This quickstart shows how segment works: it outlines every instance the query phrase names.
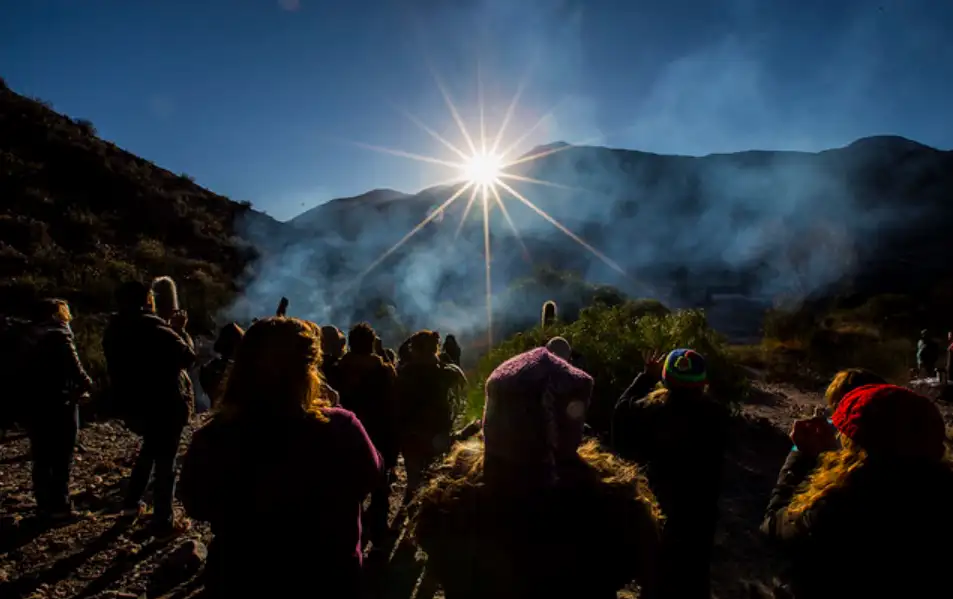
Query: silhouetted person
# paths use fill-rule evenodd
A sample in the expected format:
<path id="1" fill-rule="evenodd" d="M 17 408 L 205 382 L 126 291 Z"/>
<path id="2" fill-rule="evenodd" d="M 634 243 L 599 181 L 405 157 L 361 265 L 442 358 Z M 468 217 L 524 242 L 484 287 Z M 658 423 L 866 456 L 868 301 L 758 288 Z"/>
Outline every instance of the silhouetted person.
<path id="1" fill-rule="evenodd" d="M 337 363 L 343 357 L 346 347 L 346 338 L 343 332 L 333 325 L 320 326 L 320 335 L 322 346 L 322 361 L 321 368 L 324 380 L 330 387 L 336 390 L 340 384 L 339 376 L 337 370 Z"/>
<path id="2" fill-rule="evenodd" d="M 440 355 L 443 362 L 460 366 L 461 354 L 461 349 L 454 335 L 447 335 L 447 336 L 443 344 L 443 350 Z"/>
<path id="3" fill-rule="evenodd" d="M 600 450 L 594 442 L 582 445 L 582 429 L 593 384 L 592 378 L 540 347 L 506 361 L 487 380 L 483 429 L 485 442 L 474 440 L 456 445 L 429 485 L 422 489 L 411 510 L 411 534 L 428 555 L 427 569 L 440 581 L 448 599 L 508 599 L 546 597 L 609 599 L 635 579 L 642 587 L 641 598 L 652 599 L 658 541 L 657 508 L 644 480 L 634 466 Z"/>
<path id="4" fill-rule="evenodd" d="M 72 317 L 68 304 L 64 300 L 50 299 L 39 302 L 34 308 L 28 333 L 22 347 L 21 363 L 27 371 L 20 373 L 31 385 L 22 416 L 30 439 L 33 464 L 33 486 L 38 516 L 57 520 L 74 516 L 69 496 L 70 471 L 78 435 L 78 400 L 92 389 L 92 383 L 78 357 L 70 324 Z"/>
<path id="5" fill-rule="evenodd" d="M 397 377 L 397 389 L 400 436 L 400 448 L 403 455 L 407 477 L 407 501 L 422 481 L 424 472 L 435 460 L 449 450 L 454 414 L 454 396 L 467 386 L 466 376 L 456 365 L 442 363 L 439 358 L 439 336 L 437 332 L 424 330 L 414 334 L 410 340 L 407 359 L 401 362 Z"/>
<path id="6" fill-rule="evenodd" d="M 182 432 L 193 412 L 194 397 L 185 371 L 194 364 L 196 357 L 192 347 L 183 337 L 186 320 L 184 313 L 178 312 L 169 323 L 154 314 L 154 296 L 150 288 L 138 282 L 126 282 L 117 291 L 119 311 L 110 321 L 104 333 L 103 344 L 114 402 L 127 426 L 142 437 L 142 445 L 131 476 L 125 500 L 124 516 L 138 516 L 144 511 L 141 501 L 150 478 L 154 477 L 152 530 L 158 536 L 166 536 L 188 529 L 187 521 L 174 519 L 175 460 Z"/>
<path id="7" fill-rule="evenodd" d="M 244 330 L 235 323 L 230 323 L 222 327 L 213 348 L 219 355 L 202 366 L 200 372 L 200 383 L 204 392 L 208 395 L 210 402 L 210 407 L 214 409 L 217 405 L 224 391 L 224 383 L 234 360 L 235 354 L 244 334 Z"/>
<path id="8" fill-rule="evenodd" d="M 663 359 L 649 358 L 643 371 L 621 397 L 616 407 L 612 424 L 612 444 L 620 456 L 644 465 L 652 488 L 666 517 L 660 559 L 659 594 L 666 599 L 708 599 L 710 595 L 710 561 L 718 513 L 717 509 L 722 480 L 722 469 L 728 441 L 729 413 L 726 407 L 710 396 L 707 390 L 707 372 L 704 358 L 692 349 L 679 349 L 671 352 Z M 660 380 L 662 388 L 651 391 Z"/>
<path id="9" fill-rule="evenodd" d="M 320 370 L 321 346 L 317 328 L 295 318 L 268 318 L 251 325 L 240 346 L 220 409 L 208 424 L 196 432 L 183 464 L 179 494 L 189 516 L 210 523 L 213 534 L 205 570 L 205 591 L 211 598 L 319 596 L 352 599 L 360 597 L 361 567 L 361 504 L 368 493 L 379 486 L 382 473 L 380 457 L 356 416 L 347 410 L 331 407 L 321 394 Z"/>
<path id="10" fill-rule="evenodd" d="M 546 349 L 560 358 L 568 362 L 571 362 L 572 356 L 572 349 L 569 343 L 565 338 L 557 336 L 550 339 L 546 344 Z"/>
<path id="11" fill-rule="evenodd" d="M 917 345 L 917 364 L 919 376 L 928 378 L 932 376 L 936 368 L 936 364 L 939 357 L 939 351 L 938 346 L 935 341 L 931 338 L 928 330 L 925 329 L 921 331 L 920 338 Z"/>
<path id="12" fill-rule="evenodd" d="M 340 383 L 339 393 L 342 407 L 354 413 L 361 422 L 382 457 L 386 476 L 372 494 L 372 498 L 365 517 L 365 528 L 368 538 L 379 544 L 388 531 L 390 484 L 399 453 L 396 414 L 396 373 L 393 367 L 374 352 L 377 338 L 374 330 L 366 323 L 359 323 L 350 330 L 348 336 L 349 351 L 340 359 L 337 365 Z"/>
<path id="13" fill-rule="evenodd" d="M 822 599 L 852 597 L 946 597 L 949 593 L 948 571 L 953 555 L 949 540 L 953 534 L 953 470 L 944 458 L 946 434 L 943 418 L 931 400 L 904 388 L 883 384 L 862 386 L 846 394 L 837 405 L 830 423 L 822 416 L 795 422 L 791 435 L 799 451 L 783 466 L 761 530 L 786 548 L 793 565 L 793 589 L 796 596 Z"/>

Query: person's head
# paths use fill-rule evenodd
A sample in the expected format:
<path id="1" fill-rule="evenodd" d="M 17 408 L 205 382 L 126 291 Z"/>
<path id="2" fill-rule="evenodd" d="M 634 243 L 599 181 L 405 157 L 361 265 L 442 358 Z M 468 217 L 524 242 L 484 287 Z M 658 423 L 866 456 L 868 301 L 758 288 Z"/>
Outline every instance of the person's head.
<path id="1" fill-rule="evenodd" d="M 325 325 L 320 328 L 320 336 L 322 344 L 322 352 L 326 359 L 336 359 L 343 355 L 347 342 L 344 334 L 336 327 L 332 325 Z"/>
<path id="2" fill-rule="evenodd" d="M 228 413 L 276 414 L 291 415 L 310 412 L 322 417 L 320 410 L 331 406 L 322 395 L 324 385 L 318 368 L 321 362 L 321 340 L 318 328 L 308 322 L 294 318 L 272 317 L 259 320 L 250 327 L 240 343 L 222 401 L 222 410 Z"/>
<path id="3" fill-rule="evenodd" d="M 353 326 L 348 333 L 348 341 L 349 350 L 354 353 L 366 355 L 374 353 L 375 340 L 377 339 L 376 333 L 370 325 L 366 322 L 362 322 Z"/>
<path id="4" fill-rule="evenodd" d="M 225 357 L 232 357 L 237 349 L 244 335 L 244 330 L 237 324 L 233 322 L 223 326 L 213 347 L 214 351 Z"/>
<path id="5" fill-rule="evenodd" d="M 429 358 L 438 356 L 440 349 L 440 337 L 439 332 L 427 330 L 421 330 L 414 334 L 409 345 L 410 358 Z"/>
<path id="6" fill-rule="evenodd" d="M 543 348 L 537 348 L 509 359 L 494 370 L 486 381 L 484 414 L 482 418 L 488 481 L 492 478 L 494 468 L 511 473 L 519 473 L 518 477 L 506 476 L 509 480 L 520 479 L 529 484 L 540 483 L 546 485 L 554 483 L 559 478 L 560 464 L 575 455 L 583 438 L 584 423 L 593 387 L 593 378 Z"/>
<path id="7" fill-rule="evenodd" d="M 835 408 L 842 398 L 848 393 L 853 390 L 866 385 L 887 384 L 886 380 L 871 371 L 861 368 L 850 368 L 838 372 L 833 378 L 825 393 L 826 404 L 832 409 Z"/>
<path id="8" fill-rule="evenodd" d="M 444 351 L 449 355 L 456 358 L 459 358 L 461 351 L 461 349 L 454 335 L 452 334 L 448 334 L 445 339 L 443 345 Z"/>
<path id="9" fill-rule="evenodd" d="M 676 349 L 668 354 L 664 361 L 661 376 L 663 386 L 669 391 L 704 391 L 708 383 L 706 361 L 702 355 L 691 349 Z"/>
<path id="10" fill-rule="evenodd" d="M 557 336 L 549 340 L 545 346 L 547 350 L 567 362 L 571 360 L 572 354 L 572 350 L 570 344 L 565 338 Z"/>
<path id="11" fill-rule="evenodd" d="M 155 311 L 158 316 L 165 320 L 171 319 L 175 312 L 179 310 L 179 301 L 176 283 L 171 277 L 166 276 L 162 276 L 154 279 L 152 283 L 152 290 L 154 294 L 155 302 Z"/>
<path id="12" fill-rule="evenodd" d="M 804 488 L 792 500 L 790 509 L 795 513 L 803 512 L 832 490 L 843 486 L 852 474 L 865 466 L 868 460 L 882 458 L 934 462 L 940 462 L 946 454 L 946 436 L 944 419 L 933 401 L 907 388 L 886 384 L 875 384 L 859 387 L 849 392 L 839 401 L 831 419 L 841 441 L 841 449 L 824 454 L 819 465 Z"/>
<path id="13" fill-rule="evenodd" d="M 30 316 L 31 321 L 36 323 L 55 322 L 61 324 L 69 324 L 72 320 L 72 315 L 68 303 L 64 300 L 56 298 L 47 298 L 38 301 L 33 305 Z"/>
<path id="14" fill-rule="evenodd" d="M 119 311 L 123 313 L 128 313 L 147 312 L 151 313 L 155 311 L 154 294 L 150 287 L 138 281 L 128 281 L 121 284 L 116 291 L 116 299 Z"/>

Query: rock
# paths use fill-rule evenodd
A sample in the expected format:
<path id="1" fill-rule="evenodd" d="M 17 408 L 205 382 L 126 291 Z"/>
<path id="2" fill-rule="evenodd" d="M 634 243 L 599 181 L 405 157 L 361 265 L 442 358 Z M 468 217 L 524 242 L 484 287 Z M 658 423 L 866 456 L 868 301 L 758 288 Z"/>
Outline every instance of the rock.
<path id="1" fill-rule="evenodd" d="M 207 547 L 200 540 L 188 540 L 170 553 L 160 568 L 161 575 L 165 577 L 186 578 L 194 574 L 204 563 L 207 557 Z"/>

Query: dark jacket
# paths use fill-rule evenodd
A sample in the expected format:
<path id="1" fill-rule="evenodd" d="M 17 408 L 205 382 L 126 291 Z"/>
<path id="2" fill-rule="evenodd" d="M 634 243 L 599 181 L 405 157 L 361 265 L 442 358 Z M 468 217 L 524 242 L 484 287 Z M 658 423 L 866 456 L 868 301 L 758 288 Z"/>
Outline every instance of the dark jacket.
<path id="1" fill-rule="evenodd" d="M 341 407 L 354 413 L 359 419 L 376 447 L 381 453 L 387 468 L 396 466 L 398 452 L 396 412 L 396 373 L 393 367 L 385 362 L 377 354 L 362 354 L 350 352 L 341 357 L 336 366 L 339 387 L 335 387 L 340 396 Z"/>
<path id="2" fill-rule="evenodd" d="M 397 372 L 397 405 L 401 443 L 406 447 L 418 447 L 422 450 L 432 446 L 433 438 L 440 436 L 449 436 L 453 424 L 455 395 L 466 386 L 466 376 L 460 368 L 452 364 L 443 364 L 435 356 L 432 361 L 413 360 L 402 364 Z"/>
<path id="3" fill-rule="evenodd" d="M 439 477 L 434 485 L 422 493 L 412 518 L 416 543 L 428 554 L 428 569 L 443 586 L 447 599 L 512 599 L 555 597 L 578 599 L 614 599 L 618 590 L 635 580 L 642 582 L 654 572 L 654 558 L 658 550 L 657 526 L 647 505 L 635 497 L 635 484 L 607 484 L 582 460 L 571 469 L 573 476 L 563 476 L 558 487 L 522 495 L 494 493 L 478 480 L 463 482 L 458 478 Z M 640 597 L 652 597 L 646 591 Z"/>
<path id="4" fill-rule="evenodd" d="M 202 389 L 208 397 L 210 402 L 210 408 L 216 407 L 224 394 L 227 378 L 233 363 L 233 361 L 225 357 L 219 356 L 202 365 L 199 374 L 199 381 Z"/>
<path id="5" fill-rule="evenodd" d="M 92 382 L 82 365 L 77 353 L 72 331 L 68 324 L 56 322 L 49 322 L 32 325 L 28 328 L 23 342 L 20 363 L 25 370 L 19 373 L 23 381 L 30 381 L 31 390 L 23 405 L 25 420 L 32 421 L 45 412 L 59 407 L 70 408 L 75 405 L 81 395 L 92 388 Z"/>
<path id="6" fill-rule="evenodd" d="M 107 363 L 114 405 L 121 415 L 134 430 L 145 426 L 181 426 L 187 422 L 193 411 L 194 396 L 187 370 L 193 366 L 196 356 L 189 337 L 176 332 L 161 319 L 153 314 L 143 312 L 130 314 L 117 314 L 110 321 L 103 335 L 103 348 Z"/>
<path id="7" fill-rule="evenodd" d="M 660 594 L 665 597 L 693 598 L 708 596 L 709 566 L 718 514 L 718 502 L 721 489 L 723 464 L 728 442 L 730 414 L 726 408 L 707 394 L 670 392 L 667 397 L 639 397 L 655 385 L 643 374 L 638 377 L 620 399 L 613 414 L 612 441 L 614 448 L 622 457 L 644 465 L 651 486 L 666 517 L 662 538 L 663 549 Z"/>
<path id="8" fill-rule="evenodd" d="M 361 504 L 370 491 L 380 484 L 382 477 L 380 457 L 357 418 L 347 410 L 332 408 L 323 410 L 329 421 L 323 422 L 310 414 L 236 416 L 218 415 L 195 434 L 182 466 L 179 487 L 180 498 L 189 517 L 209 522 L 214 535 L 206 567 L 206 589 L 212 597 L 337 597 L 357 599 L 361 570 Z"/>
<path id="9" fill-rule="evenodd" d="M 949 543 L 953 530 L 953 472 L 948 464 L 885 458 L 871 459 L 851 473 L 846 481 L 799 515 L 789 514 L 787 508 L 798 486 L 806 480 L 816 465 L 816 460 L 799 452 L 792 452 L 782 468 L 768 507 L 762 531 L 789 551 L 793 569 L 793 585 L 796 596 L 814 599 L 857 597 L 916 597 L 920 599 L 948 597 L 950 593 L 948 569 L 953 561 L 953 547 Z"/>

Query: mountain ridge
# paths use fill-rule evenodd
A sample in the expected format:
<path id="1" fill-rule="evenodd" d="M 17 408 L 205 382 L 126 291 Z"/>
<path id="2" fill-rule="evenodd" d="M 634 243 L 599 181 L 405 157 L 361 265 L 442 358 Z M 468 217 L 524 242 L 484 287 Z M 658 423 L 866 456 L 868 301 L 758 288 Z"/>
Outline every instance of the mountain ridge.
<path id="1" fill-rule="evenodd" d="M 56 113 L 47 106 L 0 86 L 0 193 L 10 200 L 0 207 L 0 310 L 11 310 L 33 295 L 56 294 L 75 302 L 81 312 L 97 314 L 111 310 L 113 286 L 123 278 L 170 274 L 181 280 L 183 293 L 195 316 L 195 325 L 211 329 L 223 317 L 247 318 L 271 311 L 276 297 L 287 295 L 303 316 L 342 323 L 370 317 L 382 302 L 398 305 L 412 327 L 435 318 L 441 326 L 477 327 L 485 313 L 482 211 L 474 208 L 461 226 L 466 195 L 397 250 L 390 249 L 446 199 L 454 187 L 430 187 L 412 195 L 388 188 L 327 202 L 283 224 L 241 202 L 233 202 L 95 136 L 93 124 Z M 553 152 L 512 169 L 516 174 L 553 182 L 554 188 L 510 181 L 521 193 L 624 268 L 623 277 L 513 198 L 503 197 L 509 216 L 504 217 L 492 198 L 489 207 L 493 290 L 501 290 L 544 267 L 576 273 L 582 280 L 614 285 L 631 295 L 652 295 L 675 305 L 703 303 L 710 294 L 733 293 L 767 301 L 777 297 L 809 298 L 827 293 L 915 293 L 953 300 L 953 285 L 943 276 L 953 218 L 953 153 L 896 136 L 872 136 L 816 153 L 761 150 L 693 157 L 554 142 L 529 153 Z M 536 309 L 503 295 L 494 308 L 535 315 Z M 511 216 L 520 236 L 509 230 Z"/>

